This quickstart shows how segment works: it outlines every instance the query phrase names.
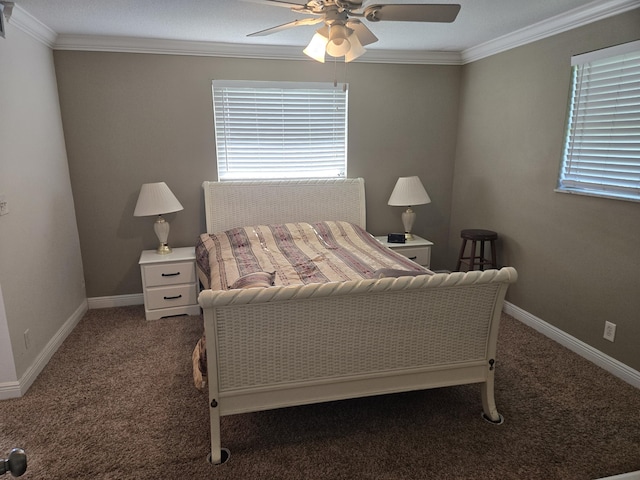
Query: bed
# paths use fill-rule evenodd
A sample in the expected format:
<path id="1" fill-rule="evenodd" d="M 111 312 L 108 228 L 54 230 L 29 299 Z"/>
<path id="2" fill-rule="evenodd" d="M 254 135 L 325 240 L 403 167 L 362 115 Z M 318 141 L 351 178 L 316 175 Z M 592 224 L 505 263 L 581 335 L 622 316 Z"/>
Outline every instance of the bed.
<path id="1" fill-rule="evenodd" d="M 518 273 L 512 268 L 462 273 L 434 273 L 411 263 L 406 263 L 394 252 L 398 263 L 389 268 L 371 268 L 359 278 L 300 283 L 288 281 L 251 288 L 229 288 L 244 272 L 225 273 L 213 286 L 202 290 L 198 300 L 203 312 L 206 347 L 206 366 L 210 411 L 211 446 L 209 460 L 216 465 L 225 462 L 230 452 L 221 446 L 220 417 L 227 415 L 351 398 L 472 383 L 480 383 L 483 417 L 498 424 L 503 420 L 495 405 L 494 380 L 497 335 L 502 307 L 508 285 L 516 281 Z M 203 182 L 207 236 L 234 237 L 226 232 L 242 227 L 253 235 L 255 226 L 264 226 L 271 231 L 273 225 L 310 224 L 314 230 L 328 221 L 343 225 L 352 225 L 355 231 L 366 231 L 364 181 L 360 179 L 245 182 Z M 213 278 L 199 258 L 199 277 L 209 286 Z"/>

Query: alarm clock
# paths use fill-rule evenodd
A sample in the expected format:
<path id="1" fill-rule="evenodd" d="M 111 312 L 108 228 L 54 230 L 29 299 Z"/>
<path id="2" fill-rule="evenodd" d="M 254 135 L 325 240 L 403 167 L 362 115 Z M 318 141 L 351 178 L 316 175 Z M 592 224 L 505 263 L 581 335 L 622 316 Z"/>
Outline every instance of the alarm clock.
<path id="1" fill-rule="evenodd" d="M 387 237 L 387 242 L 390 243 L 405 243 L 405 234 L 403 233 L 389 233 Z"/>

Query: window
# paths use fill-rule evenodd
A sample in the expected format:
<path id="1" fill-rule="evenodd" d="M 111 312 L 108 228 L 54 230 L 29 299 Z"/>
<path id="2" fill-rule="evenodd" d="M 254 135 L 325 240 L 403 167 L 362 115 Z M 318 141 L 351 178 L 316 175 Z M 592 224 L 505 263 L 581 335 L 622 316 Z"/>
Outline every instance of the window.
<path id="1" fill-rule="evenodd" d="M 640 201 L 640 41 L 572 57 L 572 88 L 566 137 L 557 191 L 629 200 Z"/>
<path id="2" fill-rule="evenodd" d="M 347 125 L 347 92 L 342 86 L 336 87 L 331 83 L 260 82 L 244 81 L 222 81 L 214 80 L 213 88 L 214 119 L 219 180 L 346 177 Z"/>

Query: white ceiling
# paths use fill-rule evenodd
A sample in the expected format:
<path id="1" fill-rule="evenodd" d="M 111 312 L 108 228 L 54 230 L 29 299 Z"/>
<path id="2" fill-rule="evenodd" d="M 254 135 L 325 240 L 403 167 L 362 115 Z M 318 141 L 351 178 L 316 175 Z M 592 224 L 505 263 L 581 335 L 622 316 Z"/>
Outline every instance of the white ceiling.
<path id="1" fill-rule="evenodd" d="M 191 47 L 208 54 L 236 52 L 255 52 L 259 56 L 278 56 L 275 52 L 282 52 L 282 59 L 298 53 L 309 41 L 317 26 L 303 26 L 260 37 L 246 37 L 250 33 L 306 17 L 291 10 L 243 0 L 14 0 L 13 20 L 32 29 L 34 24 L 42 23 L 52 47 L 66 49 L 136 50 L 145 45 L 148 51 L 152 42 L 165 47 L 183 42 L 194 42 Z M 483 48 L 504 49 L 640 6 L 639 0 L 437 0 L 432 3 L 460 3 L 462 8 L 455 22 L 450 24 L 403 22 L 364 22 L 380 40 L 366 47 L 369 52 L 360 59 L 372 61 L 390 53 L 399 57 L 419 59 L 435 52 L 463 56 Z M 365 0 L 365 4 L 380 3 L 430 3 L 426 0 Z M 301 3 L 305 0 L 290 0 Z"/>

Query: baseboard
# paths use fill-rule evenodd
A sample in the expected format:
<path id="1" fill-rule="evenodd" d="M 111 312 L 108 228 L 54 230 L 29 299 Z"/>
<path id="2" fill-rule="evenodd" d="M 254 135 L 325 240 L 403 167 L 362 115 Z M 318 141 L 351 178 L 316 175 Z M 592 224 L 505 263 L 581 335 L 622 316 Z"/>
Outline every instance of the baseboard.
<path id="1" fill-rule="evenodd" d="M 67 337 L 74 329 L 88 309 L 88 304 L 85 299 L 76 310 L 62 326 L 47 344 L 21 378 L 16 382 L 8 382 L 0 385 L 0 400 L 4 399 L 20 397 L 24 395 L 47 364 L 51 358 Z"/>
<path id="2" fill-rule="evenodd" d="M 640 471 L 634 471 L 636 472 L 631 472 L 619 475 L 601 478 L 598 480 L 640 480 Z"/>
<path id="3" fill-rule="evenodd" d="M 88 309 L 96 309 L 118 307 L 144 304 L 144 298 L 142 293 L 134 294 L 115 296 L 103 297 L 96 297 L 88 298 Z"/>
<path id="4" fill-rule="evenodd" d="M 17 398 L 22 396 L 22 392 L 20 382 L 16 381 L 6 382 L 0 383 L 0 400 L 4 400 L 12 398 Z"/>
<path id="5" fill-rule="evenodd" d="M 640 372 L 607 355 L 591 346 L 585 343 L 514 305 L 505 301 L 503 311 L 508 314 L 546 336 L 595 364 L 635 387 L 640 389 Z"/>

